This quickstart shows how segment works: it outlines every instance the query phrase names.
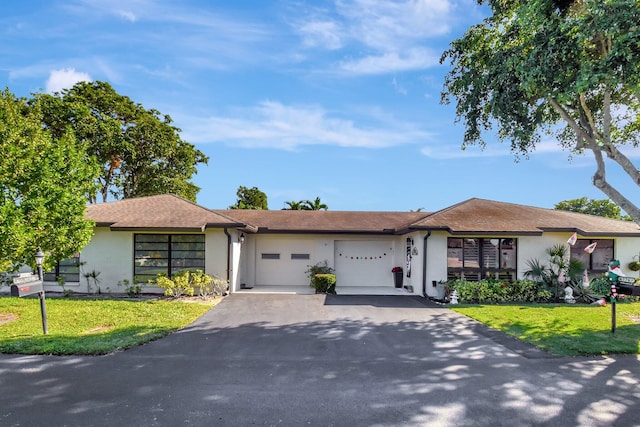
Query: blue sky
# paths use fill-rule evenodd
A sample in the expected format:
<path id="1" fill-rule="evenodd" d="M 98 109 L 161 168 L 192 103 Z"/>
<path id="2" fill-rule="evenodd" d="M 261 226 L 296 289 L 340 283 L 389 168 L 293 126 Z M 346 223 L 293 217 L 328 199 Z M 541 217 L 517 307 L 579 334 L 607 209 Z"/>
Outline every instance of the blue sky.
<path id="1" fill-rule="evenodd" d="M 516 163 L 507 146 L 490 137 L 485 151 L 473 146 L 462 152 L 462 124 L 456 124 L 453 106 L 440 105 L 440 93 L 448 66 L 438 64 L 441 53 L 472 24 L 480 22 L 487 12 L 471 0 L 337 0 L 331 1 L 255 0 L 219 1 L 113 0 L 3 1 L 0 5 L 0 84 L 18 96 L 58 91 L 82 80 L 107 80 L 121 94 L 172 117 L 183 138 L 211 157 L 208 166 L 201 166 L 194 180 L 202 188 L 197 203 L 210 208 L 225 208 L 235 203 L 238 186 L 257 187 L 268 195 L 269 209 L 283 209 L 285 202 L 319 198 L 333 210 L 404 211 L 420 209 L 434 211 L 474 197 L 552 208 L 559 201 L 581 197 L 607 198 L 590 183 L 596 165 L 591 155 L 572 159 L 551 141 L 544 141 L 529 158 Z M 636 186 L 625 178 L 615 164 L 608 165 L 608 179 L 632 199 L 640 200 Z M 630 152 L 635 163 L 640 156 Z"/>

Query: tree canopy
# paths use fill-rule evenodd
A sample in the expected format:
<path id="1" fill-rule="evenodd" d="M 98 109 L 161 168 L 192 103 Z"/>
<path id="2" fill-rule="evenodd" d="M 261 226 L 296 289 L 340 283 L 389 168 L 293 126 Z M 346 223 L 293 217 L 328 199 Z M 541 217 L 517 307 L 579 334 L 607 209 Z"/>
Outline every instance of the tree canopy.
<path id="1" fill-rule="evenodd" d="M 98 167 L 92 157 L 87 154 L 87 147 L 82 141 L 78 141 L 71 130 L 63 131 L 56 137 L 42 127 L 42 115 L 40 102 L 33 102 L 30 107 L 25 99 L 18 99 L 5 89 L 0 95 L 0 219 L 0 271 L 23 265 L 33 265 L 36 249 L 40 246 L 46 255 L 45 267 L 51 268 L 57 260 L 71 257 L 89 242 L 93 231 L 93 223 L 84 219 L 88 194 L 95 194 L 95 179 L 98 175 Z"/>
<path id="2" fill-rule="evenodd" d="M 636 0 L 486 0 L 493 14 L 480 24 L 472 27 L 442 55 L 441 62 L 450 61 L 452 68 L 447 75 L 441 101 L 447 103 L 455 97 L 457 120 L 464 120 L 465 130 L 463 148 L 468 144 L 486 145 L 482 134 L 496 126 L 499 139 L 509 142 L 515 155 L 525 155 L 534 150 L 544 134 L 556 138 L 560 146 L 575 154 L 592 153 L 597 164 L 592 183 L 640 224 L 640 209 L 606 180 L 606 166 L 610 161 L 622 168 L 634 184 L 640 186 L 640 172 L 620 148 L 626 144 L 637 149 L 640 138 L 640 3 Z"/>
<path id="3" fill-rule="evenodd" d="M 328 210 L 328 206 L 325 203 L 321 202 L 320 197 L 316 197 L 316 199 L 312 201 L 311 200 L 291 201 L 285 202 L 287 206 L 282 210 Z"/>
<path id="4" fill-rule="evenodd" d="M 584 197 L 562 201 L 555 204 L 554 208 L 557 210 L 562 210 L 611 218 L 615 219 L 630 220 L 628 216 L 622 214 L 620 207 L 607 199 L 597 200 Z"/>
<path id="5" fill-rule="evenodd" d="M 268 210 L 267 195 L 256 187 L 249 188 L 242 186 L 240 186 L 237 191 L 237 202 L 228 208 L 233 209 L 238 209 L 261 210 Z"/>
<path id="6" fill-rule="evenodd" d="M 198 164 L 207 163 L 208 158 L 191 144 L 182 140 L 180 136 L 180 129 L 172 125 L 172 118 L 154 109 L 147 109 L 125 96 L 118 94 L 108 82 L 80 82 L 71 88 L 52 95 L 36 94 L 34 100 L 43 106 L 44 123 L 53 134 L 59 136 L 70 126 L 79 141 L 85 143 L 89 154 L 95 156 L 102 168 L 97 181 L 103 203 L 110 196 L 119 199 L 171 193 L 195 202 L 199 189 L 191 180 L 197 169 Z M 95 196 L 91 201 L 96 202 Z"/>

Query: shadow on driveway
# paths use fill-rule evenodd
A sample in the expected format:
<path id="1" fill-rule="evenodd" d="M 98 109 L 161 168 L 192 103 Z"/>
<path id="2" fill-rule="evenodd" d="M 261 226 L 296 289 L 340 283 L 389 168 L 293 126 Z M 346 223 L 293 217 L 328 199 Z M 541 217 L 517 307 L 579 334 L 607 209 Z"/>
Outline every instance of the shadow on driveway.
<path id="1" fill-rule="evenodd" d="M 495 426 L 640 425 L 639 364 L 637 358 L 571 358 L 527 357 L 491 336 L 480 324 L 445 308 L 409 297 L 385 297 L 233 294 L 187 328 L 168 337 L 131 350 L 99 357 L 0 356 L 0 425 L 164 426 L 187 425 L 271 426 Z"/>

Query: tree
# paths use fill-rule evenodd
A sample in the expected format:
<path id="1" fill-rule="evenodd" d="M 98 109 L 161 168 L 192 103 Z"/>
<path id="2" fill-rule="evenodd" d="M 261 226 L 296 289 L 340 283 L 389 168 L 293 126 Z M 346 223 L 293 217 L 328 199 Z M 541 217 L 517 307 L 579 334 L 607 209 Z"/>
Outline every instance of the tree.
<path id="1" fill-rule="evenodd" d="M 442 97 L 445 104 L 455 96 L 457 120 L 464 119 L 465 129 L 463 148 L 468 144 L 486 145 L 480 134 L 496 125 L 500 141 L 509 140 L 513 154 L 526 156 L 540 141 L 543 134 L 555 136 L 562 147 L 576 154 L 591 152 L 597 164 L 592 183 L 640 224 L 640 209 L 606 180 L 605 159 L 618 164 L 636 185 L 640 185 L 640 171 L 620 149 L 626 143 L 636 148 L 640 142 L 640 12 L 637 0 L 512 0 L 486 0 L 493 14 L 481 24 L 472 27 L 442 55 L 441 62 L 450 61 L 452 68 L 446 76 Z"/>
<path id="2" fill-rule="evenodd" d="M 262 210 L 268 210 L 267 196 L 256 187 L 250 188 L 240 186 L 236 192 L 238 199 L 235 205 L 228 207 L 231 209 L 239 209 Z"/>
<path id="3" fill-rule="evenodd" d="M 575 199 L 558 202 L 554 207 L 557 210 L 562 210 L 611 218 L 615 219 L 632 220 L 627 216 L 622 216 L 620 207 L 607 199 L 597 200 L 584 197 Z"/>
<path id="4" fill-rule="evenodd" d="M 328 206 L 320 201 L 320 197 L 316 197 L 314 201 L 306 200 L 301 202 L 302 208 L 304 210 L 328 210 Z"/>
<path id="5" fill-rule="evenodd" d="M 67 126 L 71 126 L 79 140 L 87 144 L 88 152 L 97 158 L 101 166 L 101 174 L 97 180 L 103 203 L 110 195 L 117 199 L 171 193 L 195 201 L 199 188 L 190 180 L 197 171 L 197 164 L 208 163 L 208 157 L 189 143 L 180 138 L 180 129 L 173 126 L 171 117 L 153 109 L 146 109 L 129 98 L 118 94 L 107 82 L 79 82 L 75 86 L 54 95 L 38 94 L 33 98 L 44 106 L 44 123 L 55 136 L 66 131 Z"/>
<path id="6" fill-rule="evenodd" d="M 93 223 L 84 219 L 87 198 L 96 192 L 94 181 L 98 174 L 98 167 L 93 158 L 87 155 L 87 148 L 83 142 L 76 140 L 72 131 L 68 130 L 55 137 L 42 127 L 42 114 L 39 102 L 28 104 L 26 100 L 17 98 L 6 89 L 0 95 L 0 219 L 0 270 L 11 269 L 21 265 L 33 265 L 36 249 L 40 246 L 46 255 L 45 268 L 51 268 L 57 260 L 68 258 L 87 244 L 92 236 Z"/>
<path id="7" fill-rule="evenodd" d="M 288 201 L 284 203 L 287 205 L 287 206 L 281 210 L 303 210 L 303 202 L 301 201 Z"/>

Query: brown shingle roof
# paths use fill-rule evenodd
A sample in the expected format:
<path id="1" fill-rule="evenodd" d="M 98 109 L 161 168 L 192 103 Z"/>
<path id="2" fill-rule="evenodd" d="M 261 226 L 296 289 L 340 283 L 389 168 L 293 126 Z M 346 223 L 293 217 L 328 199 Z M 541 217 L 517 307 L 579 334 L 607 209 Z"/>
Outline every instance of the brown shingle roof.
<path id="1" fill-rule="evenodd" d="M 604 235 L 613 236 L 617 235 L 640 236 L 640 228 L 637 223 L 552 209 L 547 209 L 474 198 L 434 213 L 428 217 L 413 224 L 412 229 L 443 229 L 453 233 L 502 233 L 525 234 L 540 234 L 544 231 L 575 231 L 584 236 L 593 235 Z"/>
<path id="2" fill-rule="evenodd" d="M 98 226 L 109 226 L 113 229 L 128 229 L 197 231 L 215 227 L 227 227 L 267 233 L 323 233 L 376 234 L 402 234 L 412 230 L 429 229 L 433 230 L 442 229 L 454 234 L 540 234 L 545 231 L 575 231 L 584 236 L 594 235 L 621 236 L 640 236 L 640 228 L 637 223 L 569 212 L 474 198 L 431 214 L 424 212 L 367 212 L 345 211 L 249 210 L 210 210 L 173 195 L 157 195 L 87 206 L 86 218 L 94 220 Z"/>
<path id="3" fill-rule="evenodd" d="M 128 199 L 100 204 L 94 204 L 87 206 L 86 218 L 95 221 L 98 226 L 109 226 L 113 229 L 168 229 L 201 231 L 208 227 L 233 227 L 242 225 L 229 218 L 211 211 L 174 195 L 159 195 Z"/>
<path id="4" fill-rule="evenodd" d="M 223 214 L 234 219 L 239 222 L 246 223 L 258 227 L 258 232 L 327 233 L 346 233 L 391 234 L 406 231 L 411 224 L 430 215 L 424 212 L 370 212 L 336 211 L 279 210 L 225 210 L 214 212 Z"/>

